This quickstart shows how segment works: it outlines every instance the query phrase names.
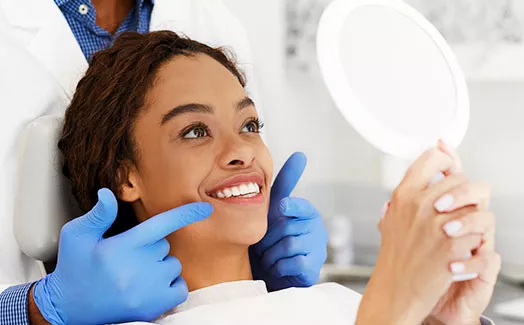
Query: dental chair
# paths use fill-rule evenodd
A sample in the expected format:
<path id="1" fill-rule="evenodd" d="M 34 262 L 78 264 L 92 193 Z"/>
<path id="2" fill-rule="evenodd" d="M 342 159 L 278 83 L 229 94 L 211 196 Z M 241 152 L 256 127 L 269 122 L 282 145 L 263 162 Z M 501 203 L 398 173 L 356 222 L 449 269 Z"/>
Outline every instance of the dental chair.
<path id="1" fill-rule="evenodd" d="M 18 184 L 14 209 L 14 229 L 15 237 L 21 250 L 27 255 L 44 263 L 48 272 L 55 268 L 60 232 L 63 225 L 73 217 L 81 215 L 81 211 L 73 197 L 69 182 L 62 173 L 61 158 L 57 145 L 62 130 L 63 122 L 63 116 L 43 116 L 31 122 L 23 131 L 20 142 Z"/>

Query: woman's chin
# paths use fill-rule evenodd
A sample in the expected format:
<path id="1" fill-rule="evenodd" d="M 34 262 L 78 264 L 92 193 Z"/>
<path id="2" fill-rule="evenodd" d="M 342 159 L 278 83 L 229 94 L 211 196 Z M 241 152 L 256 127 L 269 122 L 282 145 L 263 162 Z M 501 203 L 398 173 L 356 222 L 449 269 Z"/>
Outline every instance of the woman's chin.
<path id="1" fill-rule="evenodd" d="M 248 216 L 242 215 L 228 216 L 227 221 L 222 224 L 223 228 L 222 234 L 230 241 L 238 244 L 250 246 L 260 241 L 264 236 L 267 230 L 267 212 L 266 214 L 257 216 L 252 215 Z"/>

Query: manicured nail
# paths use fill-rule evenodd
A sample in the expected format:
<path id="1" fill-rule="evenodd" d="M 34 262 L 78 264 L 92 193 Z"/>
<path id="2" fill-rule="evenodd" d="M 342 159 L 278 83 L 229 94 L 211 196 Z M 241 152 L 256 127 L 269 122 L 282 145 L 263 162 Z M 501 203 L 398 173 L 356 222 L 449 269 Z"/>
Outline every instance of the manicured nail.
<path id="1" fill-rule="evenodd" d="M 431 186 L 432 185 L 444 179 L 445 177 L 445 176 L 442 172 L 438 172 L 438 174 L 437 172 L 431 181 L 429 185 Z"/>
<path id="2" fill-rule="evenodd" d="M 460 274 L 464 272 L 465 271 L 465 267 L 464 263 L 460 262 L 455 262 L 450 265 L 451 272 L 454 274 Z"/>
<path id="3" fill-rule="evenodd" d="M 443 229 L 448 236 L 452 236 L 458 234 L 459 232 L 462 228 L 462 222 L 458 221 L 459 220 L 455 220 L 447 223 L 443 226 Z"/>
<path id="4" fill-rule="evenodd" d="M 455 282 L 459 282 L 471 280 L 478 278 L 478 274 L 477 273 L 473 273 L 471 274 L 465 274 L 453 275 L 452 277 L 452 281 Z"/>
<path id="5" fill-rule="evenodd" d="M 381 214 L 383 217 L 386 213 L 389 207 L 390 203 L 390 201 L 387 201 L 382 208 L 381 213 Z"/>
<path id="6" fill-rule="evenodd" d="M 444 212 L 451 208 L 454 202 L 453 196 L 450 194 L 446 194 L 442 196 L 434 203 L 434 208 L 439 212 Z"/>

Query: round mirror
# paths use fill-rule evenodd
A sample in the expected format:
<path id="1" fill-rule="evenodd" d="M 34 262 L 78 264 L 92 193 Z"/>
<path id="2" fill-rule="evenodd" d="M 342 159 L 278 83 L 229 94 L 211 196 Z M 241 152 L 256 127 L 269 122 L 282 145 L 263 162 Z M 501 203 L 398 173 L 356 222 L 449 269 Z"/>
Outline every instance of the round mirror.
<path id="1" fill-rule="evenodd" d="M 456 147 L 460 144 L 466 132 L 469 119 L 469 99 L 465 79 L 454 55 L 446 42 L 433 25 L 426 20 L 420 13 L 400 0 L 335 0 L 325 10 L 320 20 L 317 37 L 317 51 L 320 68 L 326 85 L 336 105 L 344 117 L 364 138 L 378 149 L 390 155 L 410 160 L 414 159 L 430 146 L 434 146 L 439 138 Z"/>

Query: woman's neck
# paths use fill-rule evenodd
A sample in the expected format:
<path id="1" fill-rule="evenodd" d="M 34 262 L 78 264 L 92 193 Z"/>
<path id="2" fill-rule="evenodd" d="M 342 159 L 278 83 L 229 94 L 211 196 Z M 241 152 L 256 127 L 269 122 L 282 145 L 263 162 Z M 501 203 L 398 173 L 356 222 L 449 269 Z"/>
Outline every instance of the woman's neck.
<path id="1" fill-rule="evenodd" d="M 125 19 L 134 6 L 136 0 L 92 0 L 92 3 L 95 8 L 96 12 L 96 21 L 97 25 L 109 32 L 113 34 L 118 28 Z"/>
<path id="2" fill-rule="evenodd" d="M 221 283 L 228 282 L 253 279 L 248 251 L 248 247 L 244 247 L 234 246 L 226 248 L 227 247 L 217 245 L 212 248 L 206 247 L 177 250 L 172 244 L 170 255 L 176 256 L 180 261 L 182 265 L 182 276 L 187 284 L 189 291 L 192 291 Z"/>

